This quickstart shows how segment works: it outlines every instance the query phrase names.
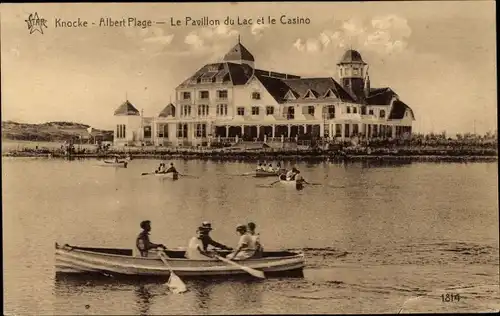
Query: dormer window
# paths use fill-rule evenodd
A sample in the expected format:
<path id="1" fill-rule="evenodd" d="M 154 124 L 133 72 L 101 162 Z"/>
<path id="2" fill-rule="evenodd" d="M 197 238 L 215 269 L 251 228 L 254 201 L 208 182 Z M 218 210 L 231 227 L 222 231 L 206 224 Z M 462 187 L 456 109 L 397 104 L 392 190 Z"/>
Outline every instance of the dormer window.
<path id="1" fill-rule="evenodd" d="M 290 100 L 295 100 L 296 98 L 294 94 L 290 89 L 285 96 L 285 99 Z"/>
<path id="2" fill-rule="evenodd" d="M 201 83 L 211 83 L 212 82 L 212 78 L 202 78 L 201 81 Z"/>
<path id="3" fill-rule="evenodd" d="M 309 89 L 304 97 L 306 99 L 315 99 L 316 97 L 312 91 L 310 90 Z"/>
<path id="4" fill-rule="evenodd" d="M 255 100 L 260 100 L 261 98 L 261 96 L 259 92 L 253 92 L 252 95 L 252 99 Z"/>
<path id="5" fill-rule="evenodd" d="M 335 95 L 331 89 L 329 89 L 326 94 L 325 97 L 328 98 L 334 98 L 335 96 Z"/>
<path id="6" fill-rule="evenodd" d="M 208 71 L 213 72 L 219 71 L 218 70 L 218 65 L 211 65 L 208 69 Z"/>

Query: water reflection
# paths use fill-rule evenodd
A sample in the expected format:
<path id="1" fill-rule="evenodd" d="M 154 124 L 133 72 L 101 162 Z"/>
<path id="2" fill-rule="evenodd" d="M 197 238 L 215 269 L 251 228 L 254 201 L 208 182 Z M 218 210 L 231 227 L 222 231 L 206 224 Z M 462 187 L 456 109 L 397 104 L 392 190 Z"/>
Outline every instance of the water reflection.
<path id="1" fill-rule="evenodd" d="M 146 286 L 147 285 L 139 285 L 139 286 L 135 288 L 135 294 L 137 298 L 137 305 L 139 310 L 139 314 L 142 315 L 148 315 L 150 312 L 150 308 L 152 303 L 152 299 L 156 296 L 152 294 L 151 293 Z"/>

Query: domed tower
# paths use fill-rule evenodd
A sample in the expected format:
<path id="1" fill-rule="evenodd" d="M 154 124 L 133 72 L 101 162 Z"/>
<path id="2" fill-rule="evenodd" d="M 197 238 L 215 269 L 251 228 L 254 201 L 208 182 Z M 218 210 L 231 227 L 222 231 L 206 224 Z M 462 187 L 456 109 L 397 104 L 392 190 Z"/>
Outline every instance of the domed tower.
<path id="1" fill-rule="evenodd" d="M 224 56 L 223 61 L 226 62 L 230 62 L 240 64 L 246 64 L 253 68 L 254 68 L 254 66 L 255 60 L 253 55 L 241 44 L 240 40 L 240 36 L 238 36 L 238 43 Z"/>
<path id="2" fill-rule="evenodd" d="M 368 66 L 363 60 L 359 52 L 355 50 L 347 50 L 343 56 L 340 62 L 337 64 L 341 81 L 342 86 L 354 96 L 358 102 L 364 102 L 365 96 L 365 85 L 364 81 L 365 75 L 365 66 Z"/>

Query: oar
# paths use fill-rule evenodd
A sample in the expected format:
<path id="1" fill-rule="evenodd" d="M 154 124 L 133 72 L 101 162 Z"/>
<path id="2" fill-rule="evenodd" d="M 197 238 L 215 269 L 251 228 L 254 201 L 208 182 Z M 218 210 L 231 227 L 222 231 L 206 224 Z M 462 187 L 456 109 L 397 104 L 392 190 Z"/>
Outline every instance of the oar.
<path id="1" fill-rule="evenodd" d="M 169 279 L 166 284 L 173 293 L 179 294 L 187 291 L 187 288 L 184 282 L 173 272 L 172 268 L 168 263 L 166 255 L 163 251 L 158 251 L 159 256 L 163 263 L 166 265 L 170 272 L 170 276 Z"/>
<path id="2" fill-rule="evenodd" d="M 153 172 L 149 172 L 151 173 L 144 173 L 140 174 L 143 176 L 145 175 L 156 174 Z"/>
<path id="3" fill-rule="evenodd" d="M 191 175 L 184 174 L 178 173 L 180 176 L 186 177 L 199 178 L 199 177 Z"/>
<path id="4" fill-rule="evenodd" d="M 258 187 L 263 187 L 267 188 L 271 187 L 275 184 L 280 182 L 282 180 L 279 180 L 275 181 L 272 183 L 268 185 L 258 185 Z"/>
<path id="5" fill-rule="evenodd" d="M 237 267 L 246 272 L 258 278 L 264 279 L 265 277 L 264 273 L 263 272 L 249 267 L 243 266 L 233 261 L 222 257 L 217 255 L 214 256 L 214 257 L 224 262 L 232 265 Z"/>

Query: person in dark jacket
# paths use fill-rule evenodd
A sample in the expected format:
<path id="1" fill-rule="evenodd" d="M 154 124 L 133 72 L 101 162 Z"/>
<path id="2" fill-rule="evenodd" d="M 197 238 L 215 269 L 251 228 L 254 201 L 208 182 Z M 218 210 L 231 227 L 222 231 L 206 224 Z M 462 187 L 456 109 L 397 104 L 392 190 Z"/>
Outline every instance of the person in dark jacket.
<path id="1" fill-rule="evenodd" d="M 211 226 L 211 223 L 207 222 L 203 222 L 199 230 L 200 232 L 200 238 L 202 242 L 204 251 L 207 251 L 208 246 L 211 245 L 212 247 L 219 248 L 225 250 L 233 250 L 233 248 L 224 245 L 213 240 L 209 235 L 211 230 L 213 230 Z"/>
<path id="2" fill-rule="evenodd" d="M 138 236 L 136 240 L 136 246 L 140 253 L 142 257 L 146 257 L 148 256 L 148 252 L 150 249 L 161 248 L 166 249 L 166 247 L 162 244 L 156 244 L 151 242 L 149 238 L 149 234 L 151 230 L 151 223 L 149 220 L 145 220 L 140 223 L 140 226 L 143 230 Z"/>

